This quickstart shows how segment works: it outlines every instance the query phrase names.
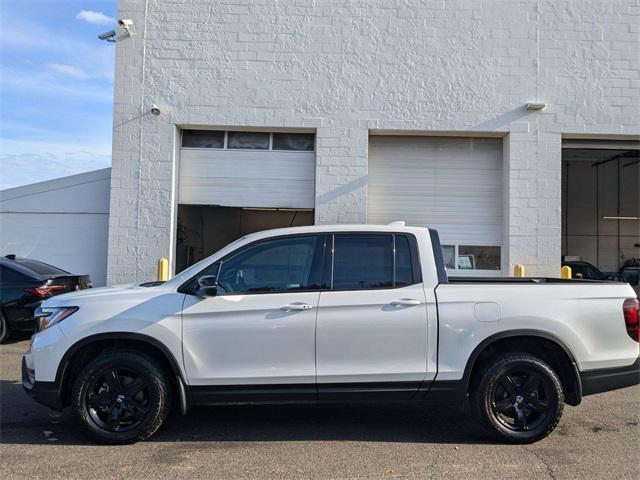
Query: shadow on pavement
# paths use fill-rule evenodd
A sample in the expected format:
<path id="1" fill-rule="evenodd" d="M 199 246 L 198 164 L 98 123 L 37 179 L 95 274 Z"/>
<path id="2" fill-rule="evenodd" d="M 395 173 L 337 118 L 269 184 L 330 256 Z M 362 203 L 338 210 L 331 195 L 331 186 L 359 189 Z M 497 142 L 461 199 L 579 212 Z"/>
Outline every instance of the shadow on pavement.
<path id="1" fill-rule="evenodd" d="M 473 420 L 469 414 L 460 409 L 416 404 L 309 404 L 303 405 L 196 407 L 183 417 L 174 411 L 162 429 L 147 441 L 154 442 L 257 442 L 280 441 L 354 441 L 377 442 L 451 443 L 460 444 L 495 443 L 494 439 L 486 434 Z M 27 397 L 19 382 L 1 381 L 0 392 L 2 409 L 0 413 L 0 442 L 7 444 L 42 444 L 52 442 L 68 445 L 83 445 L 93 443 L 84 436 L 67 410 L 59 423 L 53 423 L 46 409 Z"/>

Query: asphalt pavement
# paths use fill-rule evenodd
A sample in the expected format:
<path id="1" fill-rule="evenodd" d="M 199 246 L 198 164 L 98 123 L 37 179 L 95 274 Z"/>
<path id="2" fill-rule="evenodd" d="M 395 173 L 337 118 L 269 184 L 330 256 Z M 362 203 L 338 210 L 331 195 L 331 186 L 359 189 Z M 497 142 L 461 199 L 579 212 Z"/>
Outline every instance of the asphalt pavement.
<path id="1" fill-rule="evenodd" d="M 4 479 L 25 478 L 155 479 L 194 478 L 248 479 L 429 479 L 434 478 L 473 479 L 638 479 L 640 439 L 640 386 L 589 397 L 578 407 L 567 407 L 559 427 L 549 438 L 535 444 L 524 446 L 500 444 L 478 427 L 469 414 L 444 407 L 389 405 L 362 405 L 244 406 L 196 408 L 185 417 L 174 414 L 160 432 L 147 441 L 127 446 L 97 446 L 85 438 L 67 413 L 60 420 L 50 419 L 48 410 L 27 397 L 20 384 L 20 361 L 28 341 L 24 338 L 0 346 L 0 473 Z"/>

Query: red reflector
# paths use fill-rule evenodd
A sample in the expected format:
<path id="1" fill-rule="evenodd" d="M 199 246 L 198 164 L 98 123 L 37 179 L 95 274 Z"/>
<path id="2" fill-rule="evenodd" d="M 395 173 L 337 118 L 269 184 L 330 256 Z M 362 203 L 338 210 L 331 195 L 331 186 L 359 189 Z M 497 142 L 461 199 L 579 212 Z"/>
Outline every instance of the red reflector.
<path id="1" fill-rule="evenodd" d="M 63 285 L 49 285 L 47 286 L 35 287 L 31 288 L 27 288 L 25 291 L 34 295 L 41 297 L 45 297 L 53 292 L 58 291 L 65 290 L 67 287 Z"/>
<path id="2" fill-rule="evenodd" d="M 623 306 L 623 312 L 627 331 L 630 337 L 635 341 L 640 342 L 640 314 L 639 316 L 640 305 L 638 299 L 634 298 L 629 298 L 624 301 Z"/>

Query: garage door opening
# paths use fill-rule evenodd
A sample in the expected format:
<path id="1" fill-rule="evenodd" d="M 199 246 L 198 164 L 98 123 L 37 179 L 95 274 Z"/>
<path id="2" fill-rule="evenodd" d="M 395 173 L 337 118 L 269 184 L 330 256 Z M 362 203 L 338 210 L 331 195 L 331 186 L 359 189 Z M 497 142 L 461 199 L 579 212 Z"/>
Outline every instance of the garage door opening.
<path id="1" fill-rule="evenodd" d="M 205 258 L 231 242 L 247 234 L 268 229 L 297 226 L 314 225 L 314 209 L 279 209 L 226 207 L 202 205 L 178 205 L 178 212 L 176 255 L 176 273 Z"/>
<path id="2" fill-rule="evenodd" d="M 611 278 L 629 282 L 638 290 L 638 277 L 640 270 L 640 150 L 623 148 L 568 148 L 563 148 L 562 173 L 563 186 L 562 195 L 562 260 L 572 268 L 574 276 L 586 278 Z"/>

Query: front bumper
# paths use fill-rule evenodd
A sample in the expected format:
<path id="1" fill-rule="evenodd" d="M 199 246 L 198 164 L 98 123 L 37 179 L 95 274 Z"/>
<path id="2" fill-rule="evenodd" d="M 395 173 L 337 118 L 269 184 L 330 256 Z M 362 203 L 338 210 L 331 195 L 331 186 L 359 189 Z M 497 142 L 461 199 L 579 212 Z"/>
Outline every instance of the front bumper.
<path id="1" fill-rule="evenodd" d="M 582 392 L 583 396 L 632 386 L 640 384 L 640 356 L 633 364 L 628 366 L 584 371 L 580 372 L 580 378 L 582 386 Z"/>
<path id="2" fill-rule="evenodd" d="M 35 381 L 35 373 L 33 369 L 28 368 L 26 356 L 22 360 L 22 382 L 23 388 L 27 394 L 40 403 L 48 407 L 59 411 L 62 407 L 61 388 L 56 382 L 49 382 Z"/>

